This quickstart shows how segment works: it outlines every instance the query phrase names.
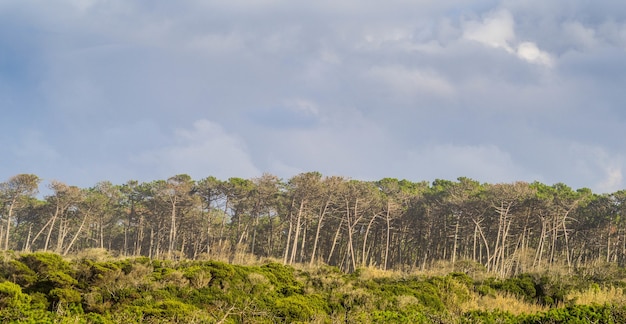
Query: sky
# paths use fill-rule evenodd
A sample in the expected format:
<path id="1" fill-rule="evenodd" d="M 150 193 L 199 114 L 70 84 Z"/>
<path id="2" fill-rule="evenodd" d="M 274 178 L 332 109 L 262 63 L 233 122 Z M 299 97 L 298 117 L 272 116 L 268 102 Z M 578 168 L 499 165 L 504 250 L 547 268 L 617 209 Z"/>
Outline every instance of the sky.
<path id="1" fill-rule="evenodd" d="M 388 177 L 418 181 L 464 177 L 490 183 L 522 181 L 566 184 L 573 188 L 588 188 L 603 194 L 626 188 L 626 1 L 541 0 L 509 1 L 344 0 L 340 1 L 260 0 L 45 0 L 0 0 L 0 182 L 20 173 L 34 173 L 46 181 L 56 180 L 86 188 L 102 180 L 122 184 L 130 180 L 151 181 L 186 173 L 197 180 L 210 176 L 252 178 L 268 173 L 287 179 L 301 172 L 313 171 L 360 180 L 377 180 Z"/>

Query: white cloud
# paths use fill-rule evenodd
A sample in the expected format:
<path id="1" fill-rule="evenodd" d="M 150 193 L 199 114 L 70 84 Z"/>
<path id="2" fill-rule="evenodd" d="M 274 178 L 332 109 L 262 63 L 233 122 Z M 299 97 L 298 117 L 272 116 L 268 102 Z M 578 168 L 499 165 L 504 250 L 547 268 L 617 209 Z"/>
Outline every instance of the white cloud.
<path id="1" fill-rule="evenodd" d="M 223 178 L 236 177 L 257 177 L 260 173 L 252 162 L 246 150 L 245 144 L 235 136 L 226 133 L 220 125 L 207 120 L 197 120 L 190 129 L 177 129 L 174 133 L 174 144 L 158 149 L 143 152 L 132 158 L 134 163 L 151 168 L 156 168 L 163 178 L 181 173 L 189 174 L 197 179 L 211 175 Z"/>
<path id="2" fill-rule="evenodd" d="M 576 21 L 570 21 L 563 23 L 563 29 L 565 34 L 573 44 L 582 48 L 591 48 L 597 46 L 596 34 L 594 29 L 583 26 L 580 22 Z"/>
<path id="3" fill-rule="evenodd" d="M 614 192 L 618 190 L 623 189 L 623 176 L 622 169 L 616 165 L 611 167 L 607 167 L 604 171 L 605 175 L 605 179 L 595 185 L 596 189 L 600 192 Z"/>
<path id="4" fill-rule="evenodd" d="M 515 23 L 512 14 L 505 10 L 500 10 L 498 11 L 488 13 L 481 21 L 469 21 L 465 23 L 463 35 L 465 39 L 476 41 L 492 47 L 505 49 L 509 52 L 513 52 L 510 43 L 515 40 L 515 33 L 514 29 Z"/>
<path id="5" fill-rule="evenodd" d="M 590 183 L 591 189 L 597 192 L 610 192 L 622 189 L 624 185 L 623 180 L 624 157 L 618 154 L 613 154 L 603 147 L 589 145 L 578 143 L 572 143 L 569 148 L 570 159 L 574 162 L 574 167 L 572 171 L 576 172 L 586 183 Z"/>
<path id="6" fill-rule="evenodd" d="M 547 66 L 553 66 L 553 59 L 548 53 L 543 51 L 539 49 L 535 43 L 531 42 L 523 42 L 518 45 L 517 53 L 518 57 L 527 61 L 533 63 L 541 64 Z"/>
<path id="7" fill-rule="evenodd" d="M 463 38 L 468 40 L 475 41 L 494 48 L 500 48 L 528 62 L 549 66 L 553 66 L 553 60 L 549 54 L 538 47 L 536 43 L 529 41 L 518 42 L 515 31 L 515 22 L 511 13 L 505 10 L 491 12 L 484 16 L 481 21 L 466 21 L 464 27 Z"/>

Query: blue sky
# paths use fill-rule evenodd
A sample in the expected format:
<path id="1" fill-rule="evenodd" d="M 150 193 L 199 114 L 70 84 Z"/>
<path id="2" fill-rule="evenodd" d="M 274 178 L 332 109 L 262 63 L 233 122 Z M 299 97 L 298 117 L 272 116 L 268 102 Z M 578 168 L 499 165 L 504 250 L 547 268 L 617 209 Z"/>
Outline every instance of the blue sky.
<path id="1" fill-rule="evenodd" d="M 197 180 L 208 176 L 253 178 L 267 172 L 286 178 L 301 172 L 313 171 L 365 180 L 393 177 L 416 181 L 468 177 L 484 182 L 540 181 L 549 184 L 563 182 L 575 188 L 588 187 L 597 192 L 611 192 L 625 188 L 626 146 L 626 4 L 618 1 L 466 1 L 374 0 L 316 1 L 269 0 L 193 1 L 61 0 L 40 1 L 0 0 L 0 177 L 0 181 L 22 172 L 87 188 L 104 179 L 120 184 L 132 179 L 148 181 L 186 172 Z"/>

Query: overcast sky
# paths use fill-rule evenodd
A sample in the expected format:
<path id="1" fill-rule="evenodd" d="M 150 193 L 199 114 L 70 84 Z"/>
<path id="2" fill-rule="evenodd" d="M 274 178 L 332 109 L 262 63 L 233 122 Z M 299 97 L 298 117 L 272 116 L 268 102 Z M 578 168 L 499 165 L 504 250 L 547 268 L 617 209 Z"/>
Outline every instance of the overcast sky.
<path id="1" fill-rule="evenodd" d="M 513 1 L 405 0 L 322 0 L 314 1 L 280 0 L 177 1 L 165 0 L 0 0 L 0 182 L 18 173 L 33 173 L 48 181 L 53 179 L 86 188 L 106 179 L 118 185 L 132 179 L 148 181 L 185 173 L 198 180 L 208 176 L 253 178 L 267 172 L 286 179 L 301 172 L 314 171 L 368 181 L 391 177 L 415 181 L 469 177 L 482 182 L 539 181 L 548 184 L 562 182 L 574 188 L 588 187 L 597 192 L 612 192 L 626 188 L 626 1 L 541 0 Z"/>

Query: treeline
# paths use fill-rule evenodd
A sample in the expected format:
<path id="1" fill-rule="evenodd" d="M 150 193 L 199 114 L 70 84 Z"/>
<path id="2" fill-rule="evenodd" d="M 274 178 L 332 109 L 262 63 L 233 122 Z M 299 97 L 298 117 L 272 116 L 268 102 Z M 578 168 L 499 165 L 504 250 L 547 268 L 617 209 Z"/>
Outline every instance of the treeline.
<path id="1" fill-rule="evenodd" d="M 177 175 L 165 180 L 146 182 L 129 181 L 121 186 L 103 181 L 90 188 L 82 188 L 55 181 L 49 185 L 50 194 L 42 199 L 36 197 L 41 180 L 35 175 L 19 174 L 0 184 L 1 210 L 0 247 L 6 250 L 27 251 L 51 251 L 64 254 L 88 248 L 104 248 L 124 256 L 144 256 L 155 259 L 222 259 L 235 262 L 244 257 L 267 257 L 281 260 L 284 264 L 303 263 L 325 263 L 349 272 L 364 266 L 386 269 L 426 268 L 439 261 L 455 263 L 470 261 L 481 264 L 489 271 L 504 277 L 557 265 L 572 269 L 597 260 L 623 266 L 626 262 L 626 191 L 598 195 L 586 188 L 575 190 L 563 184 L 547 185 L 537 182 L 486 184 L 467 178 L 418 182 L 385 178 L 379 181 L 361 181 L 309 172 L 297 175 L 285 181 L 269 173 L 254 179 L 231 178 L 224 181 L 211 176 L 197 181 L 186 175 Z"/>

